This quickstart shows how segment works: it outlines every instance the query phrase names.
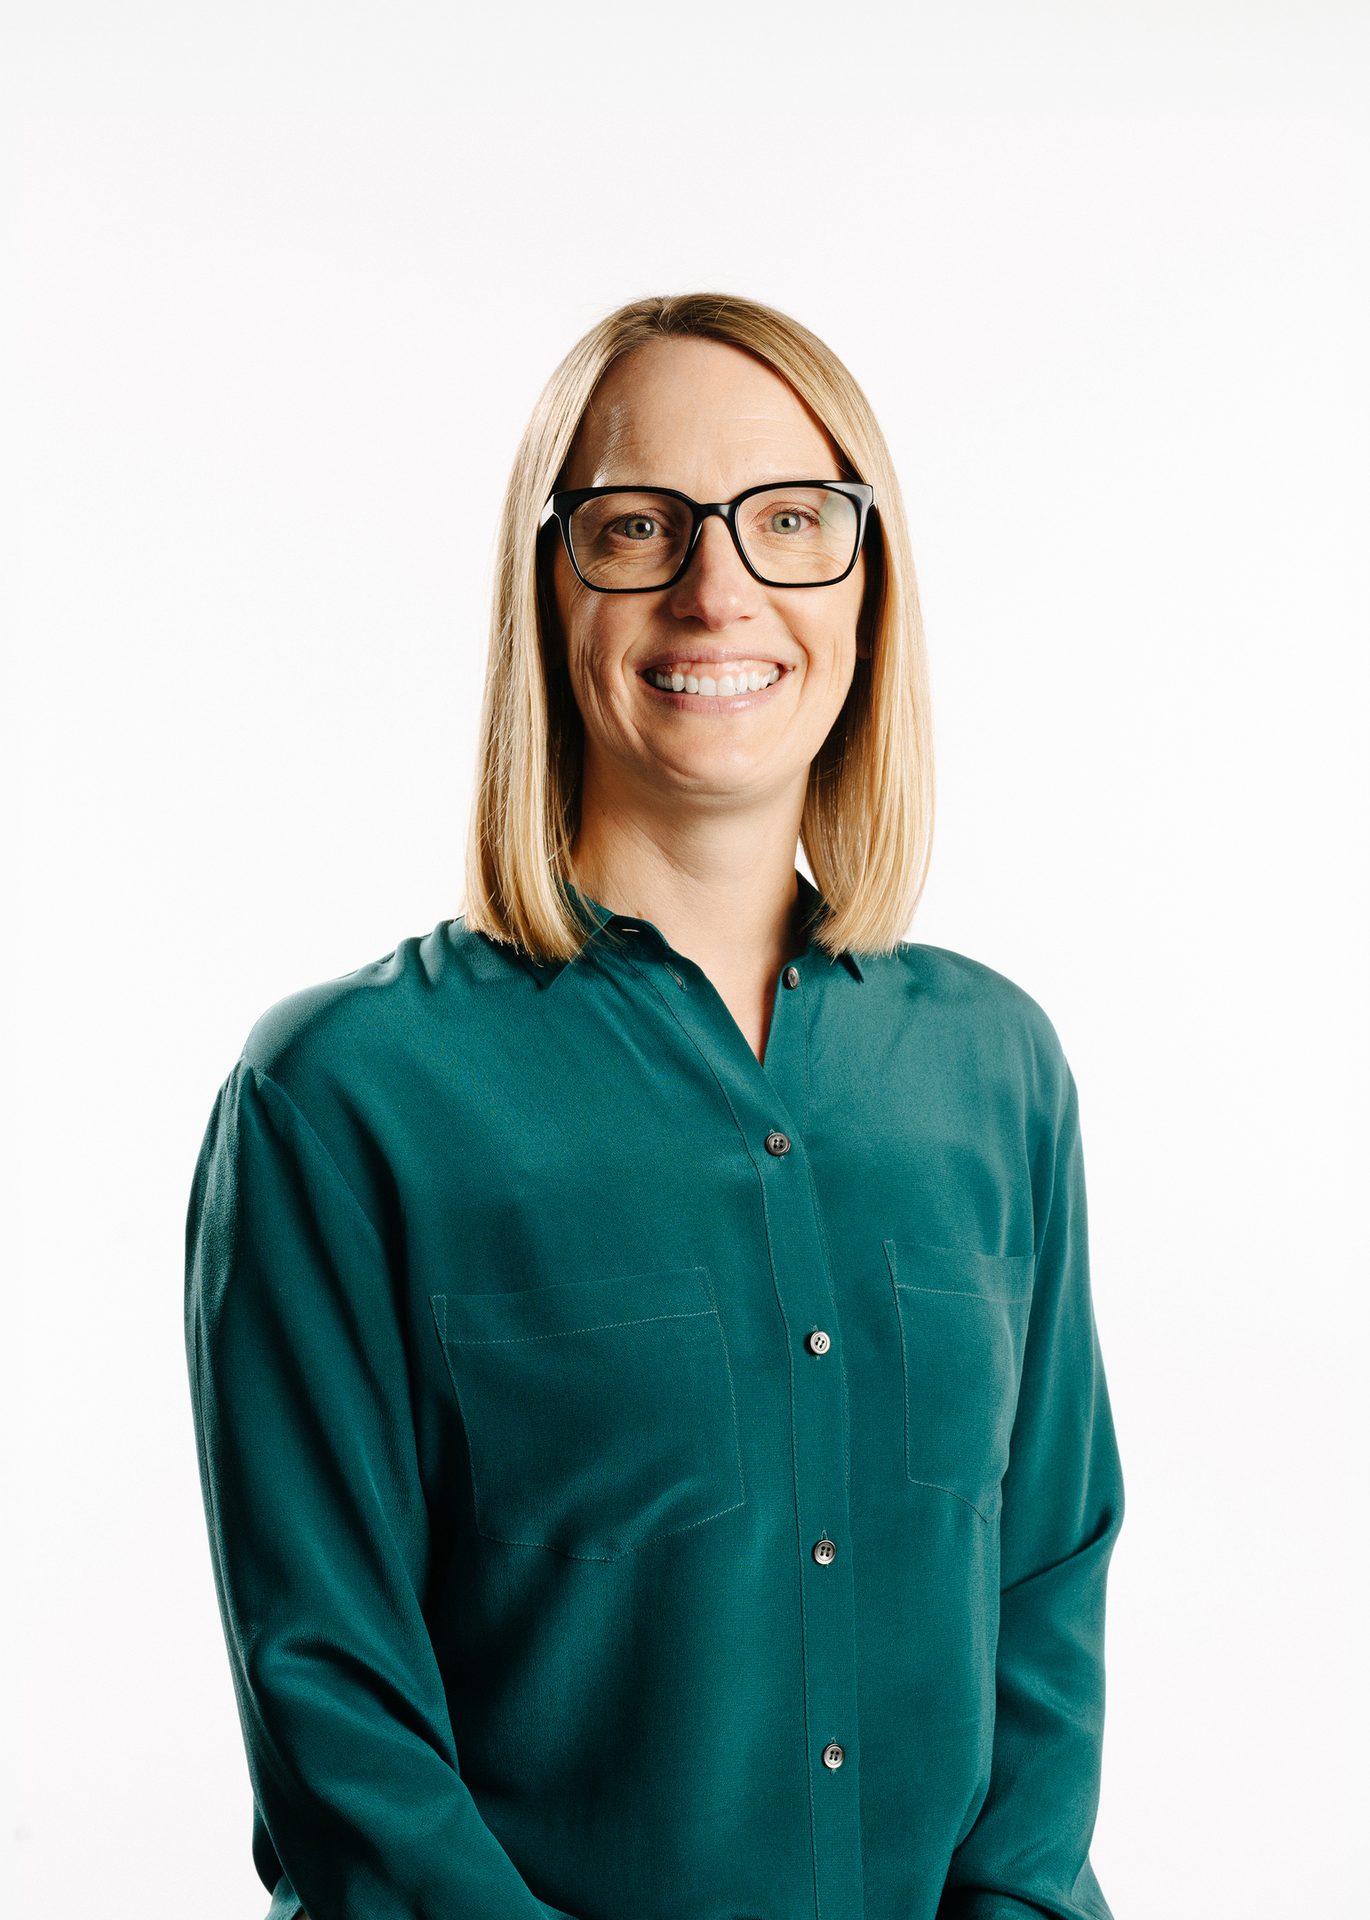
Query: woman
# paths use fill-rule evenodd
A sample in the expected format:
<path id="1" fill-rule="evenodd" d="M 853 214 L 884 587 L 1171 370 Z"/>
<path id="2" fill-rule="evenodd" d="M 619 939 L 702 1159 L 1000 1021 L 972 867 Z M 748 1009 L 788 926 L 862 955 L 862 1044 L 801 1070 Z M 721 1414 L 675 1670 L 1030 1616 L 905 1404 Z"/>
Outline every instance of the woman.
<path id="1" fill-rule="evenodd" d="M 1088 1859 L 1101 1773 L 1105 1572 L 1123 1514 L 1122 1478 L 1092 1310 L 1077 1091 L 1053 1025 L 1024 990 L 973 958 L 898 938 L 921 892 L 932 819 L 927 683 L 913 569 L 891 460 L 866 400 L 835 354 L 793 319 L 741 298 L 643 299 L 596 325 L 555 372 L 522 440 L 504 506 L 464 914 L 342 978 L 287 996 L 257 1020 L 212 1109 L 188 1211 L 186 1330 L 206 1516 L 255 1799 L 254 1860 L 281 1920 L 608 1920 L 923 1920 L 1110 1916 Z M 818 885 L 793 864 L 801 839 Z"/>

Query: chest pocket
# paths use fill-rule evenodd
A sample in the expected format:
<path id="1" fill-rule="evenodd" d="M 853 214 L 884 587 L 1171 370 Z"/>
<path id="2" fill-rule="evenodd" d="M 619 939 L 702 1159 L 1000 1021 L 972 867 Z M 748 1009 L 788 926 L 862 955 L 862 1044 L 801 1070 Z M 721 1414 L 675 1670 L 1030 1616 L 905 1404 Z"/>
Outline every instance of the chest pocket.
<path id="1" fill-rule="evenodd" d="M 1018 1396 L 1035 1261 L 1035 1255 L 994 1255 L 900 1239 L 883 1241 L 901 1334 L 904 1383 L 904 1461 L 908 1479 L 965 1500 L 986 1521 L 998 1514 Z"/>
<path id="2" fill-rule="evenodd" d="M 726 1343 L 707 1267 L 693 1266 L 490 1294 L 431 1295 L 431 1306 L 467 1438 L 476 1529 L 488 1539 L 552 1549 L 579 1558 L 610 1559 L 716 1518 L 744 1503 L 735 1399 Z"/>

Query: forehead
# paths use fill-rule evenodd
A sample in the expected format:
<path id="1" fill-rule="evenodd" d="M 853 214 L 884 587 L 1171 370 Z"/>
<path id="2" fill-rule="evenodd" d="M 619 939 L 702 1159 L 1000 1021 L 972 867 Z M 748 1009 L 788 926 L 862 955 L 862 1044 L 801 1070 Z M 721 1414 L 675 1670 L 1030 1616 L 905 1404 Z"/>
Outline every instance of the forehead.
<path id="1" fill-rule="evenodd" d="M 836 449 L 820 422 L 786 380 L 754 355 L 729 343 L 699 338 L 670 338 L 648 343 L 615 360 L 602 378 L 580 422 L 567 469 L 567 485 L 577 486 L 653 480 L 662 485 L 740 487 L 768 478 L 831 477 L 835 472 Z"/>

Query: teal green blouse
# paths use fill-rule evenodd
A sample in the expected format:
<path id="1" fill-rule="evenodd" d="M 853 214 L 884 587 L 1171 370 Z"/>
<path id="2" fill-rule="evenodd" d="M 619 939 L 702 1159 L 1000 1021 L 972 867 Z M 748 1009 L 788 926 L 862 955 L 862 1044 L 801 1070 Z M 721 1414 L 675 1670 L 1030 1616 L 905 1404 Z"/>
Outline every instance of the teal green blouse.
<path id="1" fill-rule="evenodd" d="M 588 941 L 573 963 L 544 965 L 451 919 L 340 978 L 287 995 L 258 1018 L 213 1102 L 186 1217 L 185 1339 L 209 1544 L 254 1801 L 253 1857 L 277 1919 L 528 1920 L 1112 1920 L 1088 1857 L 1101 1782 L 1106 1570 L 1123 1515 L 1122 1477 L 1092 1305 L 1077 1090 L 1055 1029 L 1035 999 L 987 964 L 927 943 L 833 959 L 811 939 L 824 901 L 800 872 L 805 936 L 779 976 L 761 1063 L 715 988 L 652 924 L 572 892 Z"/>

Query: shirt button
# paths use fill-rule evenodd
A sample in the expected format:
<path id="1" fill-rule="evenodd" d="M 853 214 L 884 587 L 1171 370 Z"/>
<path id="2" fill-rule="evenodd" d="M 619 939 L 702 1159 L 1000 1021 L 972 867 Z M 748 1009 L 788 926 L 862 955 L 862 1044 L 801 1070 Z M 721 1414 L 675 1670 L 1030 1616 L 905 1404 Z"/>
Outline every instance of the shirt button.
<path id="1" fill-rule="evenodd" d="M 835 1559 L 837 1551 L 836 1544 L 825 1535 L 814 1546 L 812 1550 L 812 1556 L 820 1565 L 828 1565 Z"/>
<path id="2" fill-rule="evenodd" d="M 784 971 L 783 976 L 784 985 L 788 988 L 794 988 L 798 986 L 800 977 L 797 968 L 790 964 Z"/>
<path id="3" fill-rule="evenodd" d="M 829 1333 L 821 1329 L 814 1329 L 806 1336 L 806 1344 L 811 1352 L 818 1355 L 826 1353 L 831 1345 Z"/>
<path id="4" fill-rule="evenodd" d="M 822 1756 L 824 1764 L 830 1769 L 834 1770 L 841 1766 L 845 1757 L 843 1748 L 838 1742 L 831 1742 L 824 1748 Z"/>
<path id="5" fill-rule="evenodd" d="M 765 1142 L 766 1150 L 773 1155 L 779 1156 L 788 1152 L 791 1144 L 789 1138 L 782 1131 L 772 1130 L 766 1137 Z"/>

